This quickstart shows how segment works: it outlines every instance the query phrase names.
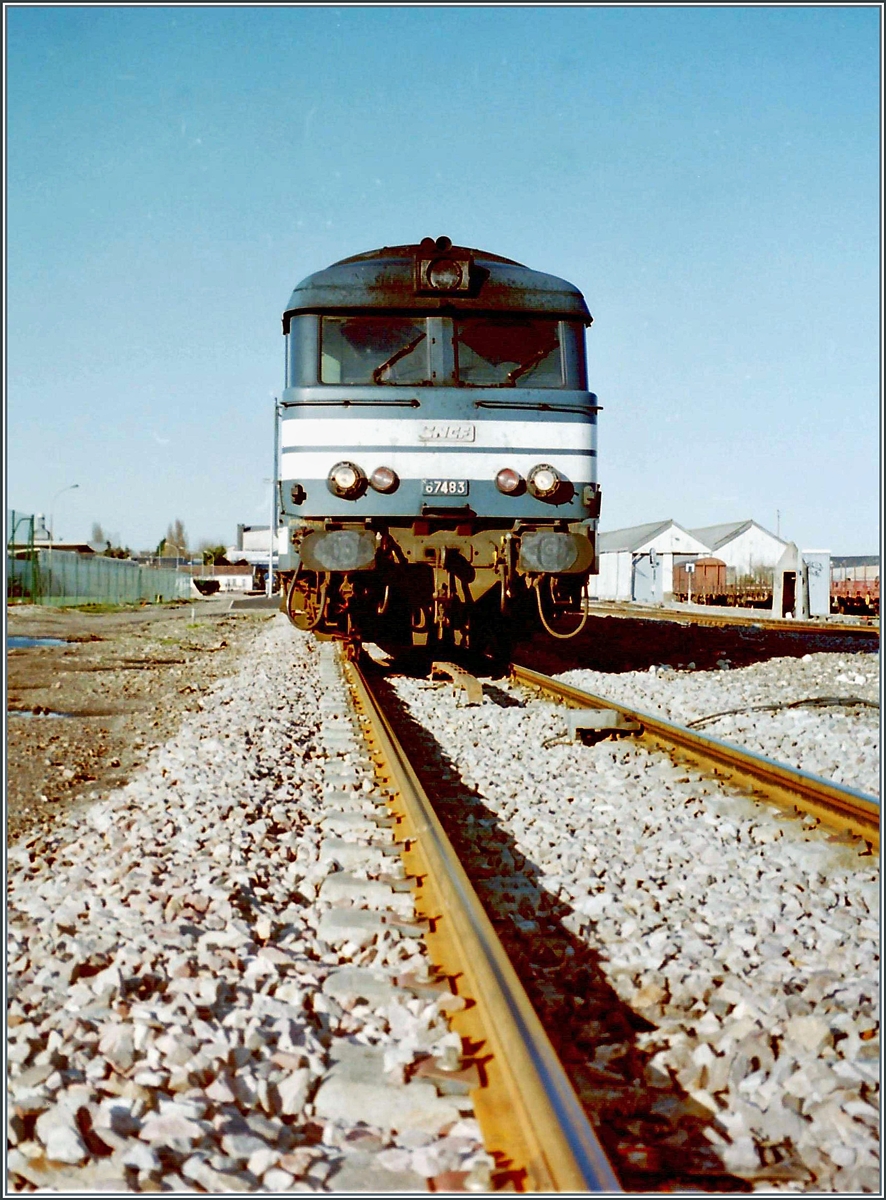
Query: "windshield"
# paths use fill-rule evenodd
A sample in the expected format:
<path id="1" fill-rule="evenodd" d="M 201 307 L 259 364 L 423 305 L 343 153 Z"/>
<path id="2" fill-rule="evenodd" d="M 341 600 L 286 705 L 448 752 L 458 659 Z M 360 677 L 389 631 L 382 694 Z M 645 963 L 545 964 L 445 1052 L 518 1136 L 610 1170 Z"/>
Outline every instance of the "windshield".
<path id="1" fill-rule="evenodd" d="M 481 317 L 456 319 L 456 339 L 457 375 L 460 383 L 475 386 L 502 386 L 556 388 L 564 386 L 559 334 L 559 322 L 553 318 L 505 317 Z"/>
<path id="2" fill-rule="evenodd" d="M 437 327 L 428 335 L 428 320 L 424 316 L 378 315 L 323 316 L 321 322 L 320 381 L 325 384 L 354 385 L 453 385 L 479 387 L 563 388 L 566 384 L 560 322 L 556 318 L 519 315 L 466 316 L 442 319 L 442 331 Z M 568 325 L 567 346 L 572 344 Z"/>
<path id="3" fill-rule="evenodd" d="M 321 382 L 337 384 L 420 384 L 429 381 L 426 328 L 424 318 L 359 316 L 339 317 L 323 316 L 322 321 L 321 346 Z"/>

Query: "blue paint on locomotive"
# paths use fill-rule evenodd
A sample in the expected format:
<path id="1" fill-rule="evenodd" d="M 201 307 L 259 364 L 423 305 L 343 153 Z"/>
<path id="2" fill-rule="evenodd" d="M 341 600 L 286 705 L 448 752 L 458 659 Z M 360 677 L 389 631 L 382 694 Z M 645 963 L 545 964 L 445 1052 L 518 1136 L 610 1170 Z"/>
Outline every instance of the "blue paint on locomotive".
<path id="1" fill-rule="evenodd" d="M 573 523 L 587 519 L 587 510 L 581 503 L 580 493 L 573 500 L 559 504 L 550 504 L 526 495 L 516 498 L 506 496 L 499 492 L 492 481 L 469 481 L 468 495 L 439 495 L 432 497 L 421 494 L 421 480 L 402 483 L 394 495 L 379 494 L 369 489 L 364 495 L 353 501 L 344 500 L 328 491 L 325 478 L 303 484 L 310 500 L 301 508 L 290 504 L 286 515 L 296 519 L 316 519 L 318 514 L 338 520 L 353 519 L 357 521 L 376 516 L 391 520 L 402 518 L 412 519 L 431 513 L 444 516 L 443 509 L 450 509 L 457 514 L 472 515 L 506 524 L 517 521 L 530 521 L 534 524 L 566 520 Z M 426 478 L 453 478 L 449 476 L 430 476 Z"/>
<path id="2" fill-rule="evenodd" d="M 504 520 L 586 517 L 582 489 L 595 482 L 596 397 L 587 391 L 583 328 L 592 320 L 581 293 L 569 282 L 484 251 L 452 247 L 445 238 L 436 244 L 427 239 L 423 244 L 387 248 L 347 258 L 305 279 L 294 289 L 282 321 L 287 342 L 281 457 L 281 501 L 285 515 L 298 518 L 324 517 L 415 516 L 422 512 L 421 478 L 468 479 L 470 509 L 479 515 Z M 368 491 L 357 500 L 334 496 L 326 485 L 329 470 L 339 461 L 352 461 L 368 475 L 376 466 L 390 466 L 401 477 L 400 487 L 391 496 Z M 555 507 L 528 494 L 504 496 L 493 484 L 498 470 L 510 466 L 524 476 L 532 467 L 548 461 L 568 484 Z M 379 347 L 370 363 L 361 361 L 361 319 L 372 337 L 372 322 L 403 326 L 403 346 L 390 356 Z M 508 344 L 494 347 L 479 378 L 462 364 L 463 352 L 474 359 L 478 324 Z M 422 278 L 423 256 L 438 257 L 441 249 L 454 274 L 441 292 Z M 465 424 L 469 439 L 420 436 L 418 422 Z M 544 386 L 533 386 L 538 370 L 531 353 L 532 337 L 551 340 Z M 346 346 L 354 361 L 349 365 L 341 361 L 344 328 L 354 325 L 356 346 Z M 397 379 L 393 369 L 405 355 L 412 378 Z M 373 461 L 378 446 L 392 451 L 384 461 Z M 474 343 L 464 330 L 474 322 Z M 517 363 L 527 345 L 528 364 Z M 291 502 L 293 486 L 301 504 Z M 345 421 L 340 430 L 329 423 Z"/>
<path id="3" fill-rule="evenodd" d="M 579 521 L 587 515 L 581 500 L 583 487 L 596 482 L 596 398 L 593 393 L 562 390 L 523 389 L 519 401 L 489 397 L 489 390 L 442 388 L 386 389 L 385 400 L 377 401 L 379 388 L 350 388 L 347 400 L 331 399 L 317 387 L 285 391 L 281 434 L 282 502 L 284 515 L 295 517 L 416 516 L 429 501 L 420 495 L 420 480 L 427 477 L 462 478 L 469 480 L 468 505 L 478 515 L 512 520 L 566 518 Z M 525 476 L 532 466 L 550 461 L 574 490 L 570 499 L 553 505 L 526 493 L 516 496 L 503 495 L 494 484 L 495 474 L 504 467 L 514 467 Z M 397 491 L 389 496 L 369 490 L 354 501 L 332 495 L 327 486 L 328 471 L 338 461 L 353 461 L 369 476 L 377 466 L 392 466 L 402 478 Z M 300 484 L 307 495 L 300 505 L 291 503 L 292 484 Z M 456 503 L 457 497 L 446 497 L 444 503 Z"/>

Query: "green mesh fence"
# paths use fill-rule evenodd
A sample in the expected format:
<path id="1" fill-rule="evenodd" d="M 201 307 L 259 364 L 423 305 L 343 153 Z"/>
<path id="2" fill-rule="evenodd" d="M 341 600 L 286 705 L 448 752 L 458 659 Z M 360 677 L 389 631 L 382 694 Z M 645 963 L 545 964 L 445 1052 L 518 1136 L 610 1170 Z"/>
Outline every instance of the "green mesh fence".
<path id="1" fill-rule="evenodd" d="M 173 570 L 147 567 L 131 561 L 67 551 L 41 549 L 29 555 L 7 554 L 7 597 L 47 605 L 65 606 L 93 603 L 122 604 L 186 599 L 190 597 L 190 578 Z"/>

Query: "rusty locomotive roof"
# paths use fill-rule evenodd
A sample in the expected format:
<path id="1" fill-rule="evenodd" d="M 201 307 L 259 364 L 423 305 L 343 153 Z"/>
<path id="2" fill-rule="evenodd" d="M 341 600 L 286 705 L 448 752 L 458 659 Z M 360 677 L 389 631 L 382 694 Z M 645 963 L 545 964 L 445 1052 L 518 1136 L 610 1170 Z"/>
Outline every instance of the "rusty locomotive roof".
<path id="1" fill-rule="evenodd" d="M 284 332 L 288 332 L 290 318 L 298 313 L 374 311 L 445 312 L 527 312 L 591 322 L 591 317 L 581 292 L 570 283 L 558 277 L 530 269 L 521 263 L 480 249 L 453 245 L 446 237 L 419 243 L 382 248 L 345 258 L 302 280 L 294 289 L 283 318 Z M 455 273 L 447 278 L 460 280 L 457 286 L 437 288 L 427 282 L 427 268 L 437 263 L 451 266 Z"/>

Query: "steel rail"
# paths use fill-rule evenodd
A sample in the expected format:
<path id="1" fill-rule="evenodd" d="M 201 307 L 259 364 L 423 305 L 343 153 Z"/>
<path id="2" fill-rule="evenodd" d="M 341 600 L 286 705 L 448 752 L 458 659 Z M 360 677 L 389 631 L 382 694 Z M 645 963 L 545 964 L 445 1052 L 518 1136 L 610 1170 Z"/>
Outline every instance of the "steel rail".
<path id="1" fill-rule="evenodd" d="M 864 618 L 864 624 L 858 624 L 826 619 L 820 621 L 787 619 L 774 617 L 766 609 L 752 612 L 745 610 L 717 610 L 709 612 L 671 608 L 641 607 L 635 604 L 591 600 L 587 609 L 589 616 L 602 617 L 608 616 L 632 619 L 662 621 L 685 625 L 748 627 L 786 633 L 863 636 L 870 640 L 879 639 L 879 617 Z"/>
<path id="2" fill-rule="evenodd" d="M 757 754 L 728 742 L 724 742 L 590 693 L 523 666 L 510 664 L 510 675 L 515 682 L 532 687 L 563 700 L 572 706 L 610 709 L 643 726 L 643 735 L 669 750 L 674 749 L 699 763 L 710 772 L 712 764 L 723 771 L 733 780 L 749 786 L 782 807 L 793 807 L 813 815 L 823 823 L 840 831 L 847 831 L 864 839 L 876 853 L 879 849 L 880 802 L 877 798 Z"/>
<path id="3" fill-rule="evenodd" d="M 478 1048 L 475 1055 L 482 1069 L 481 1084 L 470 1093 L 487 1149 L 496 1159 L 505 1180 L 525 1191 L 621 1192 L 621 1186 L 594 1131 L 494 929 L 370 683 L 357 661 L 346 661 L 344 669 L 376 758 L 380 775 L 400 819 L 396 837 L 409 843 L 404 857 L 408 873 L 419 881 L 413 894 L 417 910 L 430 924 L 425 939 L 434 964 L 450 978 L 467 1004 L 450 1018 L 464 1045 Z"/>

